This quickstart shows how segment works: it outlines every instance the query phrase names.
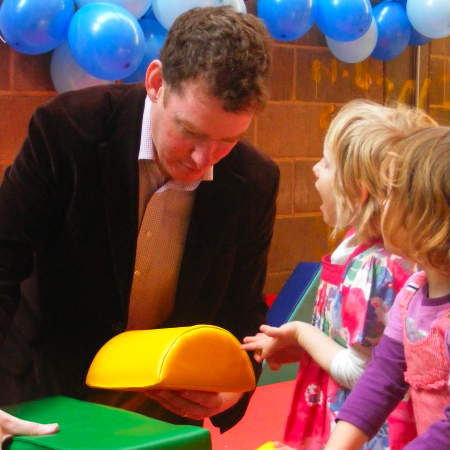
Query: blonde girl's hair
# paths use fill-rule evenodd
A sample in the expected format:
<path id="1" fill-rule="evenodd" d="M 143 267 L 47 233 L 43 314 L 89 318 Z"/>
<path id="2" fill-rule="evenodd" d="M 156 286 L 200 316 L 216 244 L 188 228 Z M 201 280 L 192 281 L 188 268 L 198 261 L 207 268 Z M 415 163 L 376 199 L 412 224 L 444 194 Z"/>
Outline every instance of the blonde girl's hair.
<path id="1" fill-rule="evenodd" d="M 450 213 L 450 127 L 438 126 L 417 131 L 398 144 L 399 150 L 398 156 L 388 163 L 388 173 L 391 185 L 387 201 L 382 214 L 381 227 L 384 242 L 397 253 L 426 267 L 434 268 L 445 274 L 450 274 Z"/>
<path id="2" fill-rule="evenodd" d="M 385 198 L 387 189 L 380 176 L 380 168 L 383 161 L 389 154 L 396 151 L 397 143 L 411 132 L 424 127 L 437 126 L 436 122 L 423 111 L 402 105 L 384 106 L 368 100 L 359 99 L 351 101 L 343 106 L 332 121 L 325 137 L 324 143 L 335 163 L 334 192 L 336 203 L 336 223 L 334 235 L 340 230 L 349 226 L 354 226 L 357 243 L 381 238 L 380 226 L 381 204 Z"/>

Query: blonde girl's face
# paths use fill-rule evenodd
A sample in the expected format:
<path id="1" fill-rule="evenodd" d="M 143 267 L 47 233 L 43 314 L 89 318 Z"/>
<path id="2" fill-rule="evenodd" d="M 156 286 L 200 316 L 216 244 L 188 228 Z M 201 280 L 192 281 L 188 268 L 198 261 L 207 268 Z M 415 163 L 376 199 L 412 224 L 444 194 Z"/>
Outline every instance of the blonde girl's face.
<path id="1" fill-rule="evenodd" d="M 321 198 L 322 202 L 320 207 L 325 223 L 331 226 L 336 226 L 336 203 L 333 191 L 333 185 L 335 173 L 335 165 L 334 160 L 327 148 L 324 148 L 323 157 L 313 168 L 313 172 L 316 178 L 315 186 Z"/>

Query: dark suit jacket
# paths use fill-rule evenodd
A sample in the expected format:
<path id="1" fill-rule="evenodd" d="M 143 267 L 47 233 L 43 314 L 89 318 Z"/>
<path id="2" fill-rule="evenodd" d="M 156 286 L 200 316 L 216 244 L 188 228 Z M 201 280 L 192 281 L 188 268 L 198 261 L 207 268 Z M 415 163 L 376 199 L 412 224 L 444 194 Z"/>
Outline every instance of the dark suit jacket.
<path id="1" fill-rule="evenodd" d="M 86 392 L 84 378 L 91 359 L 102 344 L 125 328 L 134 265 L 137 236 L 138 190 L 138 168 L 137 161 L 145 93 L 141 85 L 112 85 L 63 94 L 38 109 L 32 117 L 27 138 L 13 165 L 7 169 L 0 191 L 0 405 L 56 394 L 63 394 L 83 398 Z M 276 165 L 248 144 L 240 143 L 214 168 L 214 182 L 202 182 L 197 190 L 180 272 L 173 314 L 161 327 L 208 323 L 219 325 L 231 331 L 238 338 L 255 333 L 264 319 L 265 307 L 262 296 L 268 248 L 271 240 L 279 175 Z M 217 422 L 225 428 L 237 420 L 244 409 L 234 408 L 234 412 L 217 418 Z"/>

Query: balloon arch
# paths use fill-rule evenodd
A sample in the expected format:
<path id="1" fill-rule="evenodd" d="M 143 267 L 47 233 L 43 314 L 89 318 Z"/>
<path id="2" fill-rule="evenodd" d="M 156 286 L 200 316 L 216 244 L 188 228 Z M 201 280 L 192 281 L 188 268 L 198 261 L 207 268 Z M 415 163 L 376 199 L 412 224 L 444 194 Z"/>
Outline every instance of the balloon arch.
<path id="1" fill-rule="evenodd" d="M 44 0 L 3 0 L 0 9 L 0 32 L 7 44 L 17 51 L 28 54 L 39 54 L 52 51 L 50 72 L 55 89 L 60 92 L 118 80 L 125 82 L 143 81 L 148 63 L 158 57 L 165 40 L 168 30 L 178 15 L 194 7 L 218 6 L 229 5 L 239 12 L 246 12 L 245 0 Z M 407 45 L 420 46 L 435 38 L 443 38 L 450 35 L 450 0 L 383 0 L 372 7 L 370 0 L 257 0 L 257 14 L 265 23 L 272 38 L 281 41 L 295 40 L 307 33 L 314 24 L 323 32 L 329 49 L 337 59 L 349 63 L 356 63 L 370 57 L 380 60 L 390 60 L 401 54 Z"/>

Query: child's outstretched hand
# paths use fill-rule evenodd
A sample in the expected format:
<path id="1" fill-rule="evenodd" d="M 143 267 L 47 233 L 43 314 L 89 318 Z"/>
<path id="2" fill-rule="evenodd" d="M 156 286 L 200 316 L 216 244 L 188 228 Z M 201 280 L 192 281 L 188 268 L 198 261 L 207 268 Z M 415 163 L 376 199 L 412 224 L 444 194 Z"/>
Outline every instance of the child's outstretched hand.
<path id="1" fill-rule="evenodd" d="M 254 351 L 254 357 L 257 362 L 267 361 L 267 363 L 272 370 L 278 370 L 284 364 L 298 361 L 302 350 L 298 342 L 298 335 L 300 326 L 300 322 L 295 321 L 283 324 L 281 327 L 274 327 L 263 324 L 260 328 L 261 332 L 253 336 L 248 336 L 244 338 L 241 348 L 248 351 Z"/>

